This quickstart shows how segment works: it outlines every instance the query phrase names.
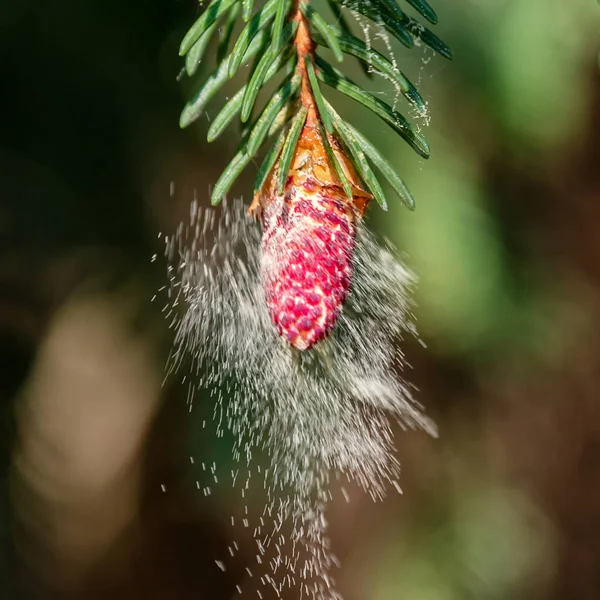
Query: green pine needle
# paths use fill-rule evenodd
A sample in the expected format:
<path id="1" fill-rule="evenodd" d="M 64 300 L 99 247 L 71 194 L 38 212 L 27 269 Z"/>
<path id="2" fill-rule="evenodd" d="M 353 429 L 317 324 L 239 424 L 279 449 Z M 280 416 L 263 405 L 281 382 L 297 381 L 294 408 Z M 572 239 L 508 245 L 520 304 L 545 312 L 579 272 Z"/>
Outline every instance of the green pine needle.
<path id="1" fill-rule="evenodd" d="M 299 137 L 306 120 L 308 110 L 304 106 L 293 120 L 284 144 L 278 174 L 278 194 L 283 194 L 285 185 Z"/>
<path id="2" fill-rule="evenodd" d="M 345 193 L 348 198 L 353 198 L 352 187 L 341 164 L 337 158 L 329 140 L 327 133 L 323 126 L 319 126 L 322 141 L 328 158 L 331 164 L 332 164 Z"/>
<path id="3" fill-rule="evenodd" d="M 277 9 L 273 26 L 272 35 L 272 49 L 273 53 L 276 53 L 282 45 L 282 34 L 284 21 L 287 11 L 287 4 L 285 0 L 277 0 Z"/>
<path id="4" fill-rule="evenodd" d="M 281 135 L 265 156 L 264 160 L 260 167 L 255 181 L 254 190 L 255 194 L 263 187 L 280 154 L 286 138 Z"/>
<path id="5" fill-rule="evenodd" d="M 214 206 L 220 203 L 236 180 L 248 165 L 252 159 L 242 148 L 236 154 L 220 176 L 216 183 L 211 196 L 211 204 Z"/>
<path id="6" fill-rule="evenodd" d="M 381 0 L 382 3 L 392 16 L 398 20 L 402 20 L 405 16 L 403 12 L 398 5 L 395 0 Z"/>
<path id="7" fill-rule="evenodd" d="M 263 84 L 268 70 L 275 61 L 277 56 L 271 47 L 263 56 L 254 70 L 248 85 L 242 101 L 241 120 L 244 124 L 248 120 L 254 106 L 254 103 Z"/>
<path id="8" fill-rule="evenodd" d="M 217 26 L 216 22 L 206 30 L 194 44 L 186 56 L 186 72 L 189 77 L 193 76 L 201 62 L 205 52 L 212 38 L 213 34 Z"/>
<path id="9" fill-rule="evenodd" d="M 253 6 L 253 0 L 242 0 L 243 9 L 243 20 L 244 22 L 248 22 L 252 14 Z"/>
<path id="10" fill-rule="evenodd" d="M 320 14 L 316 12 L 312 6 L 303 2 L 300 6 L 303 13 L 309 20 L 314 29 L 326 40 L 326 44 L 333 52 L 338 62 L 343 62 L 343 54 L 337 39 L 338 37 L 333 29 L 323 18 Z"/>
<path id="11" fill-rule="evenodd" d="M 184 56 L 190 50 L 193 45 L 209 27 L 216 23 L 220 16 L 227 12 L 238 0 L 214 0 L 207 9 L 194 24 L 188 32 L 181 43 L 180 48 L 180 56 Z"/>
<path id="12" fill-rule="evenodd" d="M 333 131 L 333 127 L 328 113 L 325 107 L 324 100 L 321 93 L 318 81 L 312 61 L 308 56 L 305 60 L 306 69 L 315 101 L 322 121 L 327 133 L 331 134 Z"/>
<path id="13" fill-rule="evenodd" d="M 436 52 L 440 54 L 444 57 L 451 60 L 453 56 L 451 49 L 438 37 L 428 29 L 415 20 L 410 18 L 406 18 L 406 26 L 416 38 L 418 38 L 424 43 Z"/>
<path id="14" fill-rule="evenodd" d="M 437 24 L 438 20 L 437 14 L 435 12 L 428 3 L 423 0 L 408 0 L 406 1 L 426 19 L 433 24 Z"/>

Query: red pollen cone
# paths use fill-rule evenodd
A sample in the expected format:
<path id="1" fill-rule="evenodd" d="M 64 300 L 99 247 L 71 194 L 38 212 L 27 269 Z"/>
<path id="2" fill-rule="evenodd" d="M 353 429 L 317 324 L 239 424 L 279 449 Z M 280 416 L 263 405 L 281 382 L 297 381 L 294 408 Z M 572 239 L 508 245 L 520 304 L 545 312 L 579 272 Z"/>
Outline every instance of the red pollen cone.
<path id="1" fill-rule="evenodd" d="M 330 142 L 353 188 L 353 198 L 347 197 L 328 160 L 318 132 L 307 123 L 299 140 L 283 194 L 277 194 L 277 165 L 256 197 L 251 210 L 260 209 L 263 225 L 261 272 L 265 296 L 270 316 L 279 333 L 293 347 L 304 351 L 327 337 L 335 326 L 350 289 L 352 277 L 356 222 L 362 215 L 371 196 L 360 187 L 358 178 L 336 139 L 331 137 Z"/>

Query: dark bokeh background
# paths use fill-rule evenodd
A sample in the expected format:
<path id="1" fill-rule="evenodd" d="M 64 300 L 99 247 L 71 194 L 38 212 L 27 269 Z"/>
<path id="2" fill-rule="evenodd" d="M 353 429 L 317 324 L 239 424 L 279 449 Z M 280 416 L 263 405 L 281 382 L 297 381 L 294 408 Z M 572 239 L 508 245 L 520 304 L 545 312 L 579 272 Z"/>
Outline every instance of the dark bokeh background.
<path id="1" fill-rule="evenodd" d="M 407 341 L 405 349 L 413 368 L 406 376 L 420 388 L 419 398 L 440 427 L 440 439 L 398 432 L 397 444 L 404 471 L 403 494 L 376 505 L 356 494 L 351 504 L 334 503 L 330 511 L 332 543 L 343 564 L 336 577 L 347 600 L 425 600 L 500 599 L 589 600 L 600 597 L 600 133 L 600 7 L 592 0 L 437 0 L 439 34 L 455 49 L 451 64 L 424 49 L 398 50 L 400 65 L 418 84 L 431 107 L 431 161 L 420 161 L 379 122 L 332 94 L 344 114 L 382 145 L 415 194 L 418 208 L 412 215 L 396 201 L 385 216 L 372 207 L 369 224 L 407 253 L 420 278 L 417 317 L 428 349 Z M 177 117 L 184 101 L 176 46 L 198 10 L 192 1 L 9 0 L 0 4 L 0 531 L 0 598 L 230 599 L 254 553 L 249 541 L 223 574 L 213 563 L 241 533 L 230 526 L 230 515 L 240 509 L 238 495 L 224 488 L 206 497 L 201 460 L 228 462 L 227 439 L 218 444 L 198 426 L 209 400 L 197 397 L 195 417 L 189 415 L 184 391 L 172 381 L 161 387 L 171 336 L 152 297 L 165 282 L 164 265 L 149 258 L 163 249 L 157 232 L 171 232 L 186 214 L 195 190 L 201 203 L 238 140 L 235 128 L 211 148 L 203 141 L 208 121 L 181 133 Z M 236 192 L 248 196 L 253 172 L 238 182 Z M 389 89 L 378 79 L 364 84 L 375 90 Z M 361 77 L 350 59 L 344 67 Z"/>

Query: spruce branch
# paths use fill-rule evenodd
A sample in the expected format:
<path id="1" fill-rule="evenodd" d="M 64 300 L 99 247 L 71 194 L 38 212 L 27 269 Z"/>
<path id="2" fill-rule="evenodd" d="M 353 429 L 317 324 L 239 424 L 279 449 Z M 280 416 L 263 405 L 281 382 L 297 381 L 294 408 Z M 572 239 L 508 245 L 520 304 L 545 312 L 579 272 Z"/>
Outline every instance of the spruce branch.
<path id="1" fill-rule="evenodd" d="M 213 39 L 217 38 L 216 67 L 184 107 L 180 119 L 180 127 L 187 127 L 202 115 L 209 102 L 229 79 L 238 76 L 242 66 L 252 63 L 246 82 L 222 108 L 209 128 L 207 138 L 210 143 L 218 138 L 237 116 L 245 124 L 239 149 L 215 185 L 211 199 L 217 205 L 240 174 L 254 159 L 268 138 L 275 137 L 257 174 L 253 209 L 262 189 L 274 175 L 278 193 L 282 193 L 296 152 L 305 139 L 316 140 L 315 153 L 320 154 L 333 185 L 337 185 L 350 199 L 360 197 L 361 207 L 370 194 L 384 209 L 388 206 L 374 168 L 380 173 L 409 208 L 414 208 L 414 200 L 402 180 L 383 156 L 363 135 L 339 116 L 325 96 L 326 87 L 333 87 L 379 116 L 422 157 L 429 157 L 429 148 L 425 139 L 400 112 L 364 89 L 326 61 L 319 53 L 320 48 L 328 48 L 341 66 L 345 54 L 356 58 L 366 74 L 380 73 L 396 84 L 407 102 L 421 112 L 425 111 L 425 103 L 414 84 L 387 58 L 353 34 L 345 15 L 349 10 L 367 18 L 409 49 L 418 40 L 446 58 L 453 58 L 449 47 L 429 29 L 404 11 L 407 7 L 434 26 L 438 20 L 436 13 L 426 0 L 327 0 L 334 22 L 330 22 L 307 0 L 268 0 L 259 7 L 251 0 L 213 0 L 189 30 L 180 45 L 180 55 L 185 57 L 186 72 L 191 78 L 205 59 Z M 261 91 L 267 83 L 277 78 L 281 82 L 256 119 L 251 119 Z M 353 167 L 359 179 L 355 182 L 351 172 Z M 316 137 L 305 135 L 307 131 L 315 132 Z M 364 189 L 356 187 L 359 180 Z"/>

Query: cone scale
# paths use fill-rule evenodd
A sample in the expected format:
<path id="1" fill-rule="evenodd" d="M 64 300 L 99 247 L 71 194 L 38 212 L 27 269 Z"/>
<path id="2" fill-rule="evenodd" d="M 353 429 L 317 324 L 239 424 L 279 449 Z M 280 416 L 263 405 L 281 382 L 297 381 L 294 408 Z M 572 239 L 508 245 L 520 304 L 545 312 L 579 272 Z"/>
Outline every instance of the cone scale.
<path id="1" fill-rule="evenodd" d="M 263 226 L 261 274 L 266 302 L 271 319 L 278 332 L 291 346 L 301 350 L 307 350 L 327 337 L 335 326 L 351 287 L 356 226 L 372 196 L 361 187 L 359 179 L 335 136 L 328 136 L 329 142 L 352 187 L 352 199 L 347 196 L 327 156 L 319 128 L 314 122 L 307 122 L 300 136 L 282 195 L 278 194 L 277 185 L 278 164 L 275 165 L 264 186 L 255 197 L 250 212 L 260 215 Z"/>

